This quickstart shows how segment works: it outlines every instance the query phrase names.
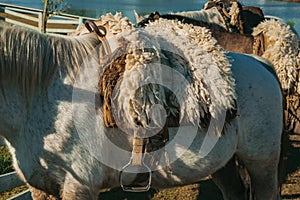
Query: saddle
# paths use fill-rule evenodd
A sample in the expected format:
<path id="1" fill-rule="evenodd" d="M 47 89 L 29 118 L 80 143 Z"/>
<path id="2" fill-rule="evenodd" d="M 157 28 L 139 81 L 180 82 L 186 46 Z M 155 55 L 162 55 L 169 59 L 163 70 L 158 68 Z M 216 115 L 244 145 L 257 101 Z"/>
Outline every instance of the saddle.
<path id="1" fill-rule="evenodd" d="M 128 164 L 124 166 L 120 174 L 120 180 L 121 186 L 124 191 L 138 192 L 147 191 L 150 189 L 151 181 L 151 170 L 144 162 L 144 154 L 155 151 L 164 147 L 169 139 L 168 127 L 167 123 L 158 133 L 150 137 L 144 138 L 137 137 L 137 133 L 134 133 L 133 139 L 132 150 L 132 155 L 131 159 Z M 116 57 L 112 58 L 113 62 L 108 63 L 102 60 L 104 64 L 102 64 L 104 71 L 100 74 L 100 78 L 98 84 L 98 94 L 100 95 L 100 99 L 102 99 L 103 105 L 104 123 L 106 127 L 111 128 L 117 127 L 117 124 L 114 118 L 112 110 L 112 104 L 113 92 L 116 88 L 119 81 L 121 81 L 125 70 L 125 62 L 127 54 L 121 54 Z M 87 20 L 85 24 L 86 28 L 91 32 L 95 32 L 101 42 L 106 43 L 105 37 L 106 33 L 106 29 L 101 26 L 97 26 L 93 21 Z M 124 183 L 123 177 L 123 173 L 128 170 L 137 171 L 141 170 L 147 172 L 145 177 L 145 174 L 132 182 L 126 185 Z M 105 44 L 104 47 L 104 52 L 110 52 L 109 45 Z M 140 186 L 140 182 L 145 182 L 145 180 L 138 180 L 142 177 L 142 179 L 146 179 L 146 184 Z M 138 119 L 136 119 L 136 124 L 141 125 Z"/>
<path id="2" fill-rule="evenodd" d="M 152 89 L 151 86 L 141 86 L 141 91 L 146 91 L 147 87 L 155 94 L 162 92 L 164 93 L 165 101 L 162 105 L 164 106 L 167 111 L 168 115 L 167 123 L 164 124 L 162 128 L 157 134 L 150 137 L 138 137 L 142 134 L 135 132 L 133 134 L 133 140 L 132 155 L 129 163 L 122 168 L 120 175 L 120 179 L 121 187 L 126 191 L 133 191 L 135 192 L 146 191 L 150 188 L 151 180 L 151 169 L 144 163 L 145 154 L 160 149 L 164 149 L 165 146 L 169 139 L 168 127 L 179 126 L 179 113 L 181 112 L 180 107 L 178 102 L 174 101 L 171 92 L 166 89 L 156 90 L 154 85 Z M 100 77 L 99 84 L 99 90 L 100 98 L 103 99 L 104 122 L 107 127 L 117 127 L 118 125 L 113 116 L 111 103 L 113 99 L 113 90 L 119 91 L 120 84 L 116 84 L 122 80 L 125 73 L 130 73 L 124 69 L 126 69 L 127 58 L 132 55 L 129 53 L 123 53 L 116 56 L 114 55 L 113 61 L 109 63 L 104 63 L 102 68 L 104 70 Z M 186 66 L 189 66 L 185 58 L 171 52 L 163 50 L 161 50 L 162 58 L 161 62 L 169 62 L 170 66 L 176 66 L 180 68 L 176 71 L 181 71 L 182 75 L 192 81 L 191 68 L 182 69 Z M 145 180 L 137 182 L 123 184 L 125 180 L 123 175 L 128 172 L 137 171 L 142 170 L 146 172 L 146 181 Z M 200 117 L 200 124 L 194 124 L 204 129 L 208 129 L 211 117 L 211 113 L 207 111 L 207 108 L 203 107 L 203 112 Z M 235 109 L 227 110 L 226 121 L 229 122 L 237 116 Z M 144 126 L 143 122 L 147 121 L 148 119 L 141 121 L 139 117 L 144 115 L 138 116 L 132 115 L 137 126 Z M 151 104 L 155 104 L 155 99 L 151 99 L 152 97 L 147 96 L 145 92 L 138 93 L 136 98 L 150 98 Z M 130 103 L 133 108 L 136 112 L 143 111 L 142 105 L 135 105 L 134 100 L 133 99 Z M 168 162 L 168 157 L 165 153 L 165 159 L 170 172 L 172 171 Z M 143 51 L 151 52 L 151 48 L 144 48 Z M 205 103 L 209 103 L 206 99 L 202 99 Z M 146 182 L 146 184 L 141 185 L 140 182 Z M 99 38 L 102 41 L 105 35 Z M 89 22 L 85 26 L 91 26 Z M 207 90 L 202 92 L 204 96 Z M 93 27 L 89 29 L 93 31 Z M 170 120 L 174 123 L 169 123 Z M 201 83 L 204 87 L 206 85 Z M 231 80 L 228 80 L 231 84 Z"/>

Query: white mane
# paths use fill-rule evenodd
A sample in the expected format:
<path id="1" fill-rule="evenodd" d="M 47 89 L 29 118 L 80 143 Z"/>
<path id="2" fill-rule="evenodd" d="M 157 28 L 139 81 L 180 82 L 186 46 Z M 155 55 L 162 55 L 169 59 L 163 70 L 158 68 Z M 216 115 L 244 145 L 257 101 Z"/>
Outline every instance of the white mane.
<path id="1" fill-rule="evenodd" d="M 30 94 L 34 91 L 36 86 L 41 84 L 45 87 L 56 72 L 61 72 L 62 70 L 67 73 L 73 80 L 76 73 L 76 71 L 82 63 L 85 57 L 89 55 L 90 53 L 99 43 L 96 37 L 90 36 L 70 37 L 52 36 L 38 33 L 38 32 L 20 28 L 2 27 L 0 26 L 0 74 L 1 86 L 4 80 L 11 84 L 16 85 L 22 90 L 23 94 Z M 9 68 L 4 66 L 10 66 Z"/>

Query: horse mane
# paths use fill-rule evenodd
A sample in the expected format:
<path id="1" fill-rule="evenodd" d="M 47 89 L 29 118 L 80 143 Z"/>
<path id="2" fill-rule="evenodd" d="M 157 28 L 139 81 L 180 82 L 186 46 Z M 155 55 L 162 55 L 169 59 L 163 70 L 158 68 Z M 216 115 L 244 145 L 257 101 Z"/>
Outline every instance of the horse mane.
<path id="1" fill-rule="evenodd" d="M 99 44 L 99 41 L 96 36 L 87 35 L 76 37 L 58 36 L 42 34 L 34 31 L 18 27 L 4 27 L 0 26 L 0 85 L 2 88 L 4 83 L 16 86 L 21 90 L 23 95 L 26 94 L 26 96 L 33 93 L 38 86 L 46 87 L 51 79 L 56 73 L 60 73 L 61 76 L 68 75 L 73 81 L 77 71 L 85 58 L 91 53 L 95 46 Z"/>

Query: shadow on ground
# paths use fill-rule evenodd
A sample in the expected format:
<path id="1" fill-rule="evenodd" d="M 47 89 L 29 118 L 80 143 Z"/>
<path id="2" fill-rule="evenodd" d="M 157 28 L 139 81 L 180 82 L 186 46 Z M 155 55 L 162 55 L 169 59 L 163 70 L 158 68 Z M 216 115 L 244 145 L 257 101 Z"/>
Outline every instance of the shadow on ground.
<path id="1" fill-rule="evenodd" d="M 207 180 L 196 184 L 192 184 L 187 186 L 172 188 L 171 189 L 157 190 L 152 189 L 148 192 L 136 193 L 127 192 L 123 192 L 121 188 L 113 189 L 107 192 L 100 193 L 101 200 L 158 200 L 205 200 L 209 199 L 218 200 L 222 200 L 222 196 L 221 193 L 215 184 L 211 180 Z"/>
<path id="2" fill-rule="evenodd" d="M 289 133 L 288 138 L 285 142 L 286 148 L 287 154 L 286 152 L 285 172 L 284 176 L 285 178 L 284 183 L 282 189 L 282 199 L 291 200 L 300 199 L 300 134 L 293 134 Z"/>

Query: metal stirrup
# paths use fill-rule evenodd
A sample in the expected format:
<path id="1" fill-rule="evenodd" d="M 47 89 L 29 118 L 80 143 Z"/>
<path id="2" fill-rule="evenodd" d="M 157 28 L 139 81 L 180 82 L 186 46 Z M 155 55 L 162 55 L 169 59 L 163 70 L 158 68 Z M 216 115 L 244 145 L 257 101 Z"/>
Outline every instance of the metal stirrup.
<path id="1" fill-rule="evenodd" d="M 149 190 L 151 185 L 151 169 L 145 164 L 144 160 L 145 156 L 143 151 L 145 142 L 144 138 L 137 137 L 137 133 L 134 133 L 132 154 L 130 160 L 122 169 L 120 173 L 119 178 L 120 184 L 123 191 L 136 192 L 144 192 Z M 138 175 L 140 171 L 144 172 L 146 171 L 148 175 L 148 180 L 146 184 L 141 186 L 136 186 L 124 185 L 124 172 L 126 172 L 131 173 L 135 173 Z"/>

